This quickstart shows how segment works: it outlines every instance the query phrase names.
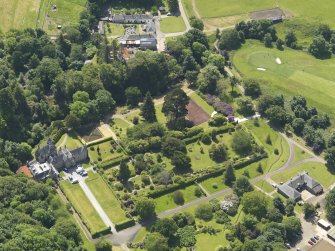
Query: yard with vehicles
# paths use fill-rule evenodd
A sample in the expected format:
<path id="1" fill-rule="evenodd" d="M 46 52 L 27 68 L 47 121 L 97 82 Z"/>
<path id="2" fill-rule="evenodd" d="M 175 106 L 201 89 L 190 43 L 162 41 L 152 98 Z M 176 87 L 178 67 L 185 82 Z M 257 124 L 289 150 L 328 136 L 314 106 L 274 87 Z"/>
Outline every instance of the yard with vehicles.
<path id="1" fill-rule="evenodd" d="M 333 107 L 333 98 L 335 94 L 335 76 L 330 72 L 333 72 L 335 65 L 334 59 L 321 60 L 317 59 L 303 51 L 299 51 L 286 48 L 282 51 L 275 49 L 268 48 L 256 41 L 249 41 L 243 45 L 241 49 L 235 52 L 232 59 L 234 64 L 242 75 L 261 80 L 260 84 L 264 93 L 273 93 L 282 94 L 288 99 L 293 96 L 298 94 L 304 96 L 310 105 L 314 106 L 327 114 L 334 123 L 335 115 Z M 281 58 L 282 64 L 276 64 L 276 58 Z M 256 67 L 263 67 L 267 71 L 258 71 Z"/>

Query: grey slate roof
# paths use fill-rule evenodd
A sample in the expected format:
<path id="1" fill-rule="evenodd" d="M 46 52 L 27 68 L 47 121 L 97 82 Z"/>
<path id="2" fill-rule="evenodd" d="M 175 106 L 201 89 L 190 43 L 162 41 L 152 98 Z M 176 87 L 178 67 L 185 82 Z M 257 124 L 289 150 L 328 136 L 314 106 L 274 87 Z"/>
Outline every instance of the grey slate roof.
<path id="1" fill-rule="evenodd" d="M 284 184 L 279 186 L 278 188 L 281 193 L 286 195 L 287 197 L 295 200 L 299 200 L 301 198 L 301 194 L 295 189 L 291 187 L 286 183 Z"/>

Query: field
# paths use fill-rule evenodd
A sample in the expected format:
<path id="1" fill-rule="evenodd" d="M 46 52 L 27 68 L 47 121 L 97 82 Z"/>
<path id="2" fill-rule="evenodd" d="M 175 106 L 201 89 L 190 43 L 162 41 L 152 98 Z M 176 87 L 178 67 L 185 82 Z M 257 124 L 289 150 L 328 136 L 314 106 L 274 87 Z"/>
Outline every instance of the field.
<path id="1" fill-rule="evenodd" d="M 174 202 L 173 197 L 173 193 L 169 193 L 169 194 L 164 195 L 155 199 L 156 207 L 156 212 L 159 213 L 169 209 L 177 207 L 178 205 Z M 194 185 L 178 190 L 183 193 L 185 202 L 186 203 L 199 198 L 194 195 L 194 191 L 197 186 L 198 185 Z"/>
<path id="2" fill-rule="evenodd" d="M 264 191 L 264 192 L 269 193 L 273 192 L 276 189 L 273 186 L 266 181 L 264 180 L 260 180 L 262 181 L 257 182 L 255 185 Z"/>
<path id="3" fill-rule="evenodd" d="M 94 174 L 96 173 L 89 172 L 89 178 L 85 181 L 88 186 L 108 216 L 114 224 L 122 222 L 128 219 L 127 217 L 126 219 L 125 213 L 122 209 L 120 205 L 120 203 L 115 196 L 108 186 L 99 174 Z"/>
<path id="4" fill-rule="evenodd" d="M 80 214 L 83 220 L 88 226 L 91 233 L 93 233 L 105 228 L 106 227 L 102 220 L 90 202 L 81 188 L 79 184 L 72 184 L 68 181 L 65 181 L 60 183 L 63 190 L 73 206 Z"/>
<path id="5" fill-rule="evenodd" d="M 272 179 L 278 183 L 281 182 L 286 182 L 286 181 L 300 173 L 307 171 L 309 175 L 317 181 L 325 188 L 327 188 L 335 182 L 335 176 L 331 173 L 328 170 L 324 164 L 313 162 L 307 162 L 309 163 L 302 164 L 298 166 L 288 170 L 282 172 L 271 177 L 271 179 Z"/>
<path id="6" fill-rule="evenodd" d="M 182 32 L 186 30 L 186 26 L 181 16 L 175 17 L 176 16 L 171 16 L 169 17 L 163 18 L 161 22 L 160 23 L 161 31 L 164 33 L 171 33 Z"/>
<path id="7" fill-rule="evenodd" d="M 98 161 L 100 157 L 101 160 L 99 161 L 107 161 L 120 156 L 123 155 L 122 148 L 121 150 L 118 146 L 114 147 L 113 146 L 117 144 L 112 140 L 110 140 L 97 145 L 94 145 L 93 148 L 89 147 L 88 152 L 91 161 Z M 100 156 L 97 149 L 99 146 L 100 152 Z"/>
<path id="8" fill-rule="evenodd" d="M 287 49 L 280 51 L 276 49 L 271 49 L 265 48 L 263 44 L 255 41 L 249 41 L 239 50 L 233 55 L 233 62 L 242 74 L 248 77 L 265 80 L 261 84 L 264 93 L 269 93 L 284 94 L 284 96 L 292 97 L 294 95 L 301 95 L 307 98 L 308 105 L 313 106 L 328 114 L 333 122 L 335 118 L 335 111 L 333 107 L 335 92 L 335 76 L 333 73 L 335 69 L 335 59 L 323 60 L 319 60 L 304 52 Z M 277 64 L 275 60 L 277 57 L 281 59 L 282 65 Z M 267 70 L 262 72 L 257 71 L 257 67 L 262 67 Z"/>
<path id="9" fill-rule="evenodd" d="M 264 146 L 265 150 L 268 154 L 268 158 L 262 161 L 262 166 L 264 173 L 269 172 L 277 169 L 284 165 L 287 160 L 289 156 L 289 148 L 288 144 L 284 138 L 277 132 L 272 129 L 264 120 L 260 119 L 259 120 L 260 127 L 255 126 L 253 121 L 249 121 L 244 124 L 253 135 L 260 145 Z M 265 143 L 268 136 L 270 137 L 271 144 Z M 279 155 L 274 154 L 274 149 L 278 149 Z"/>
<path id="10" fill-rule="evenodd" d="M 278 6 L 290 15 L 308 20 L 313 20 L 319 23 L 324 22 L 329 24 L 334 27 L 335 21 L 335 17 L 333 13 L 335 9 L 335 2 L 332 0 L 323 0 L 321 5 L 319 0 L 298 0 L 294 1 L 290 0 L 238 0 L 240 1 L 232 0 L 195 0 L 197 9 L 202 18 L 210 18 L 231 16 L 238 15 L 242 15 L 254 11 L 267 9 L 276 7 Z M 184 5 L 189 6 L 189 1 L 184 0 Z"/>
<path id="11" fill-rule="evenodd" d="M 0 0 L 0 31 L 5 32 L 12 28 L 21 29 L 30 27 L 35 29 L 37 22 L 38 16 L 41 4 L 47 0 Z"/>

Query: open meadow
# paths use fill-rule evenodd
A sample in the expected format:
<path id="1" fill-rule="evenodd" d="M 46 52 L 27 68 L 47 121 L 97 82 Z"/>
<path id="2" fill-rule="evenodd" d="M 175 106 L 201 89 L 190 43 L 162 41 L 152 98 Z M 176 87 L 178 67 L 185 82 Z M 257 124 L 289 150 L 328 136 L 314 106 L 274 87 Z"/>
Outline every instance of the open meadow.
<path id="1" fill-rule="evenodd" d="M 335 112 L 333 108 L 333 104 L 335 95 L 335 76 L 333 73 L 335 69 L 335 59 L 319 60 L 304 52 L 285 48 L 284 51 L 269 48 L 265 48 L 263 44 L 255 41 L 248 41 L 240 50 L 236 51 L 233 57 L 233 62 L 243 76 L 262 80 L 261 86 L 264 93 L 275 93 L 278 95 L 283 94 L 288 98 L 297 95 L 301 95 L 307 98 L 308 105 L 313 106 L 328 114 L 333 122 L 335 118 Z M 276 58 L 280 58 L 283 64 L 276 64 Z M 263 68 L 267 70 L 260 71 L 256 68 Z"/>

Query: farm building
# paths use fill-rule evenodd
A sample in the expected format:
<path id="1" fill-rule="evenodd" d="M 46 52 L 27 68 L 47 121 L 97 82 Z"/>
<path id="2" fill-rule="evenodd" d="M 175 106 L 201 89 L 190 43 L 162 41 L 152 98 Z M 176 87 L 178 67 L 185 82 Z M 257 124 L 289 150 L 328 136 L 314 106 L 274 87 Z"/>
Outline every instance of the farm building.
<path id="1" fill-rule="evenodd" d="M 146 49 L 153 50 L 157 50 L 157 42 L 156 37 L 150 34 L 139 34 L 135 35 L 131 34 L 120 38 L 120 43 L 122 46 L 129 47 L 136 47 L 142 50 L 148 50 Z"/>
<path id="2" fill-rule="evenodd" d="M 323 191 L 323 189 L 321 185 L 307 174 L 308 173 L 303 173 L 298 175 L 294 178 L 283 184 L 278 187 L 278 192 L 282 194 L 284 196 L 288 198 L 294 199 L 296 201 L 301 199 L 301 194 L 300 192 L 305 189 L 309 192 L 315 195 L 321 194 Z"/>
<path id="3" fill-rule="evenodd" d="M 264 10 L 252 12 L 250 14 L 250 18 L 253 20 L 269 20 L 275 22 L 281 22 L 285 17 L 285 15 L 283 11 L 279 8 L 275 8 L 271 9 Z"/>
<path id="4" fill-rule="evenodd" d="M 115 15 L 112 15 L 110 19 L 110 20 L 112 23 L 125 24 L 143 24 L 148 22 L 152 20 L 153 18 L 151 15 L 143 14 L 125 15 L 127 14 L 119 14 Z"/>

